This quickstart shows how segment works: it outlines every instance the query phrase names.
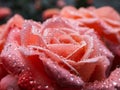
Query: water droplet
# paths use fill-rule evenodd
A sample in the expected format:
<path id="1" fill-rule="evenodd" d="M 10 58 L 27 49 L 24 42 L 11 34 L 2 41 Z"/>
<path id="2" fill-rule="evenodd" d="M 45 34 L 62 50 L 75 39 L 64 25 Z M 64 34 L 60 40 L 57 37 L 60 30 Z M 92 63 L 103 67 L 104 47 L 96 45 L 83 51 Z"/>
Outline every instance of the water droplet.
<path id="1" fill-rule="evenodd" d="M 97 87 L 97 85 L 98 84 L 94 83 L 94 87 Z"/>
<path id="2" fill-rule="evenodd" d="M 103 86 L 105 85 L 101 85 L 101 88 L 105 87 Z"/>
<path id="3" fill-rule="evenodd" d="M 12 57 L 10 53 L 8 56 L 10 59 Z"/>
<path id="4" fill-rule="evenodd" d="M 114 85 L 110 84 L 109 83 L 109 87 L 112 87 Z"/>
<path id="5" fill-rule="evenodd" d="M 39 84 L 38 89 L 41 89 L 41 86 Z"/>
<path id="6" fill-rule="evenodd" d="M 56 69 L 57 68 L 54 64 L 54 69 Z"/>
<path id="7" fill-rule="evenodd" d="M 80 84 L 79 80 L 76 80 L 77 84 Z"/>
<path id="8" fill-rule="evenodd" d="M 17 48 L 13 49 L 15 50 L 19 49 Z"/>
<path id="9" fill-rule="evenodd" d="M 104 87 L 109 88 L 109 86 L 107 85 Z"/>
<path id="10" fill-rule="evenodd" d="M 34 81 L 30 81 L 30 84 L 34 84 Z"/>
<path id="11" fill-rule="evenodd" d="M 68 74 L 64 75 L 67 77 L 68 77 Z"/>
<path id="12" fill-rule="evenodd" d="M 27 78 L 23 77 L 22 79 L 25 80 Z"/>
<path id="13" fill-rule="evenodd" d="M 75 79 L 72 77 L 70 77 L 70 80 L 73 81 Z"/>
<path id="14" fill-rule="evenodd" d="M 35 34 L 39 34 L 40 32 L 41 31 L 34 26 L 32 26 L 32 33 Z"/>
<path id="15" fill-rule="evenodd" d="M 99 48 L 99 51 L 102 51 L 102 48 Z"/>
<path id="16" fill-rule="evenodd" d="M 116 86 L 118 84 L 115 82 L 113 82 L 113 85 Z"/>
<path id="17" fill-rule="evenodd" d="M 47 85 L 45 86 L 46 90 L 49 86 Z"/>

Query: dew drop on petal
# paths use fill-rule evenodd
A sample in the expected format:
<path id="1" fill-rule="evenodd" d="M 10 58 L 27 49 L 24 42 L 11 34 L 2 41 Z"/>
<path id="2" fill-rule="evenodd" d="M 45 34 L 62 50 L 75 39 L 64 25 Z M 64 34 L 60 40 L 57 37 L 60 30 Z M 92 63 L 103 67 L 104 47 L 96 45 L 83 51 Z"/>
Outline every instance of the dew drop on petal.
<path id="1" fill-rule="evenodd" d="M 70 80 L 73 81 L 75 79 L 72 77 L 70 77 Z"/>
<path id="2" fill-rule="evenodd" d="M 34 82 L 35 81 L 30 81 L 30 84 L 33 84 Z"/>
<path id="3" fill-rule="evenodd" d="M 40 86 L 39 84 L 38 89 L 41 89 L 41 85 Z"/>
<path id="4" fill-rule="evenodd" d="M 116 86 L 117 84 L 117 83 L 113 81 L 113 85 Z"/>
<path id="5" fill-rule="evenodd" d="M 79 84 L 80 84 L 79 80 L 76 80 L 78 85 Z"/>
<path id="6" fill-rule="evenodd" d="M 10 53 L 8 56 L 10 59 L 12 57 Z"/>
<path id="7" fill-rule="evenodd" d="M 48 86 L 47 84 L 45 87 L 46 89 L 50 87 Z"/>

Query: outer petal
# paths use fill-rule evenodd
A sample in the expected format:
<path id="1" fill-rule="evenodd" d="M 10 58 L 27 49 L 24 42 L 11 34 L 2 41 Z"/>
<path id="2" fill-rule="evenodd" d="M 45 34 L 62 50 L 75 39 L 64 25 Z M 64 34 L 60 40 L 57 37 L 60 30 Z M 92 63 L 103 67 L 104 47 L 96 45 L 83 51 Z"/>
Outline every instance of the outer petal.
<path id="1" fill-rule="evenodd" d="M 115 89 L 119 90 L 120 88 L 120 68 L 116 68 L 110 75 L 109 78 L 99 82 L 100 81 L 96 81 L 92 83 L 86 84 L 85 88 L 82 90 L 117 90 Z"/>
<path id="2" fill-rule="evenodd" d="M 85 61 L 73 62 L 68 60 L 68 63 L 72 65 L 79 73 L 81 77 L 84 81 L 88 81 L 101 80 L 105 78 L 106 78 L 107 71 L 108 67 L 110 64 L 109 60 L 104 56 L 97 56 L 99 57 L 88 59 L 83 60 Z"/>

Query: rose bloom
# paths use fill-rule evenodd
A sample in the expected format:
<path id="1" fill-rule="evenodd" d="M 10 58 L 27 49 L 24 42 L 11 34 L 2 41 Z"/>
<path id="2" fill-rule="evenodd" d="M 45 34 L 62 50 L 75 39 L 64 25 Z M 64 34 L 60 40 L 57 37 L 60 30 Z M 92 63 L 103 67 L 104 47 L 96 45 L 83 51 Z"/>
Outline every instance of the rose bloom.
<path id="1" fill-rule="evenodd" d="M 27 90 L 33 90 L 31 89 L 38 90 L 72 90 L 76 89 L 80 90 L 86 83 L 96 81 L 101 81 L 107 78 L 110 72 L 109 71 L 114 56 L 111 53 L 100 39 L 96 32 L 94 32 L 94 30 L 87 27 L 81 27 L 76 21 L 69 19 L 65 18 L 58 16 L 60 17 L 54 17 L 45 21 L 43 24 L 30 20 L 25 20 L 22 27 L 18 29 L 18 26 L 15 26 L 15 28 L 11 28 L 7 36 L 7 41 L 6 39 L 4 47 L 2 50 L 1 56 L 1 60 L 2 64 L 7 71 L 10 75 L 6 76 L 4 80 L 0 84 L 3 86 L 7 79 L 10 80 L 10 78 L 12 78 L 14 82 L 13 83 L 16 88 L 18 88 L 18 87 Z M 11 85 L 7 83 L 5 87 L 1 87 L 2 88 L 6 88 Z M 18 84 L 14 83 L 17 79 Z"/>

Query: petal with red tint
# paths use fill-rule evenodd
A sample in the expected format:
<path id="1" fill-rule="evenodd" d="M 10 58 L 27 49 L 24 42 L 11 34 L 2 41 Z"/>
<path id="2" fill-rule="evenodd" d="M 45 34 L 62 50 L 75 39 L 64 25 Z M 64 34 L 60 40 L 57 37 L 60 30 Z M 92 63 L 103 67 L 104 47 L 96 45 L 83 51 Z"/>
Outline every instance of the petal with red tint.
<path id="1" fill-rule="evenodd" d="M 41 27 L 40 23 L 29 20 L 27 22 L 27 19 L 24 23 L 21 33 L 21 44 L 24 46 L 31 45 L 35 45 L 40 46 L 38 45 L 43 46 L 45 46 L 45 43 L 43 39 L 40 34 L 41 30 L 40 32 L 41 28 Z"/>

